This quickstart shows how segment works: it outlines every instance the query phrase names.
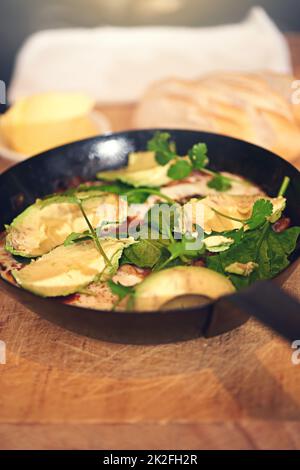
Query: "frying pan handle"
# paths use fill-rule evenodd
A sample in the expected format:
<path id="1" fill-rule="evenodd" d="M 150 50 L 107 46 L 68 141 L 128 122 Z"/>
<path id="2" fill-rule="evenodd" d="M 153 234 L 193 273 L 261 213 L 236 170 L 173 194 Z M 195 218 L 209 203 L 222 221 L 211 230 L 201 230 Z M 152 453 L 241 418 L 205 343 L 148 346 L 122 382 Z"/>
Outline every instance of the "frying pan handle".
<path id="1" fill-rule="evenodd" d="M 211 336 L 222 333 L 222 329 L 228 331 L 230 321 L 234 327 L 244 323 L 248 316 L 253 316 L 274 330 L 285 338 L 291 341 L 296 339 L 300 339 L 300 303 L 286 293 L 271 281 L 262 281 L 254 284 L 248 288 L 237 293 L 223 298 L 218 301 L 213 312 L 205 334 L 207 336 Z"/>

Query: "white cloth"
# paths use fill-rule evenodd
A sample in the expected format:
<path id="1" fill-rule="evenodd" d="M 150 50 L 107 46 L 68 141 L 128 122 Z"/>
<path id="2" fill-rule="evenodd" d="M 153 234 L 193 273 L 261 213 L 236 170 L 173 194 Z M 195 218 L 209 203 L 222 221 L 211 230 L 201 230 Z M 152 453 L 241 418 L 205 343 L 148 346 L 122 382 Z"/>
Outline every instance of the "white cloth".
<path id="1" fill-rule="evenodd" d="M 98 102 L 107 103 L 136 101 L 152 81 L 172 76 L 183 78 L 192 78 L 217 70 L 228 70 L 251 71 L 265 69 L 277 72 L 287 73 L 291 71 L 289 52 L 285 39 L 263 9 L 255 7 L 250 12 L 245 20 L 239 24 L 202 28 L 170 27 L 101 27 L 93 29 L 73 29 L 49 30 L 36 33 L 25 42 L 18 55 L 9 94 L 10 102 L 27 95 L 48 90 L 65 91 L 83 91 L 94 97 Z"/>

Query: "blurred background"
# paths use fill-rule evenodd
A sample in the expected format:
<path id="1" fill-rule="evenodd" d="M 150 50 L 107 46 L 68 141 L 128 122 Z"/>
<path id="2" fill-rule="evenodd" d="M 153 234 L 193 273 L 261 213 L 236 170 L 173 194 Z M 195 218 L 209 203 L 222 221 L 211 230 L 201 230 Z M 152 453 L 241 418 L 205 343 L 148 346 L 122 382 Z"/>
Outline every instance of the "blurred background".
<path id="1" fill-rule="evenodd" d="M 277 153 L 292 161 L 300 157 L 300 74 L 300 0 L 0 0 L 0 84 L 5 83 L 8 91 L 6 98 L 0 106 L 0 155 L 10 161 L 17 161 L 61 144 L 111 131 L 157 127 L 186 128 L 220 133 L 256 143 Z"/>
<path id="2" fill-rule="evenodd" d="M 0 0 L 0 45 L 0 78 L 8 84 L 11 77 L 15 54 L 22 43 L 31 33 L 44 29 L 72 27 L 76 26 L 91 27 L 102 25 L 161 25 L 208 26 L 240 21 L 253 5 L 261 5 L 276 23 L 282 31 L 300 31 L 300 0 Z"/>

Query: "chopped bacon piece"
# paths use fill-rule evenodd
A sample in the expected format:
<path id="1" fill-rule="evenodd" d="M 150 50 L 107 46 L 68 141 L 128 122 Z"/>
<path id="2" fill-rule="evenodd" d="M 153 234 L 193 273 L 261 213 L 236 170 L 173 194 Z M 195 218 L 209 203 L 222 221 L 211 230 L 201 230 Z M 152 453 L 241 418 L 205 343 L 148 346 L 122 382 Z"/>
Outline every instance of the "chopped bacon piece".
<path id="1" fill-rule="evenodd" d="M 280 233 L 287 229 L 290 225 L 291 221 L 290 218 L 286 217 L 282 217 L 274 223 L 272 227 L 275 232 Z"/>

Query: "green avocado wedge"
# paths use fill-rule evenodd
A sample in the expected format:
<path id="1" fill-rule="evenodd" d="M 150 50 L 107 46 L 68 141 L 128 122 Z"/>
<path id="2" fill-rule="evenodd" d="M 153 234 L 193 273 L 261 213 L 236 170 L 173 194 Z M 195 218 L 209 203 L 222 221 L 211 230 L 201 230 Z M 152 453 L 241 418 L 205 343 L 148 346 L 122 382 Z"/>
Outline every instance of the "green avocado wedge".
<path id="1" fill-rule="evenodd" d="M 177 298 L 182 298 L 185 296 L 200 296 L 209 299 L 215 299 L 235 292 L 235 288 L 231 282 L 227 277 L 207 268 L 190 266 L 176 266 L 178 267 L 169 268 L 149 275 L 146 279 L 136 286 L 133 301 L 134 310 L 141 311 L 147 311 L 164 310 L 164 306 Z M 178 308 L 182 308 L 181 304 Z"/>
<path id="2" fill-rule="evenodd" d="M 55 195 L 43 200 L 38 200 L 19 215 L 13 221 L 7 228 L 6 246 L 6 250 L 15 255 L 32 258 L 42 256 L 63 243 L 67 236 L 73 232 L 81 233 L 88 229 L 87 224 L 78 205 L 66 196 Z M 120 221 L 125 216 L 124 211 L 120 209 L 118 196 L 114 194 L 102 194 L 102 195 L 87 197 L 82 201 L 82 205 L 89 220 L 94 228 L 98 226 L 104 221 Z"/>
<path id="3" fill-rule="evenodd" d="M 167 174 L 171 164 L 167 164 L 163 166 L 159 165 L 156 161 L 154 152 L 137 152 L 135 153 L 131 153 L 128 158 L 128 163 L 127 167 L 116 170 L 101 172 L 97 173 L 97 178 L 107 181 L 115 181 L 117 180 L 135 187 L 159 187 L 168 183 L 173 180 Z"/>
<path id="4" fill-rule="evenodd" d="M 91 283 L 96 280 L 101 281 L 105 281 L 117 271 L 119 259 L 125 247 L 135 242 L 133 238 L 121 239 L 113 239 L 100 240 L 101 245 L 112 265 L 106 265 L 104 258 L 99 252 L 92 240 L 79 242 L 66 246 L 60 246 L 36 260 L 30 261 L 32 262 L 19 270 L 13 270 L 12 274 L 19 286 L 40 296 L 45 297 L 50 297 L 65 296 L 77 292 Z"/>

